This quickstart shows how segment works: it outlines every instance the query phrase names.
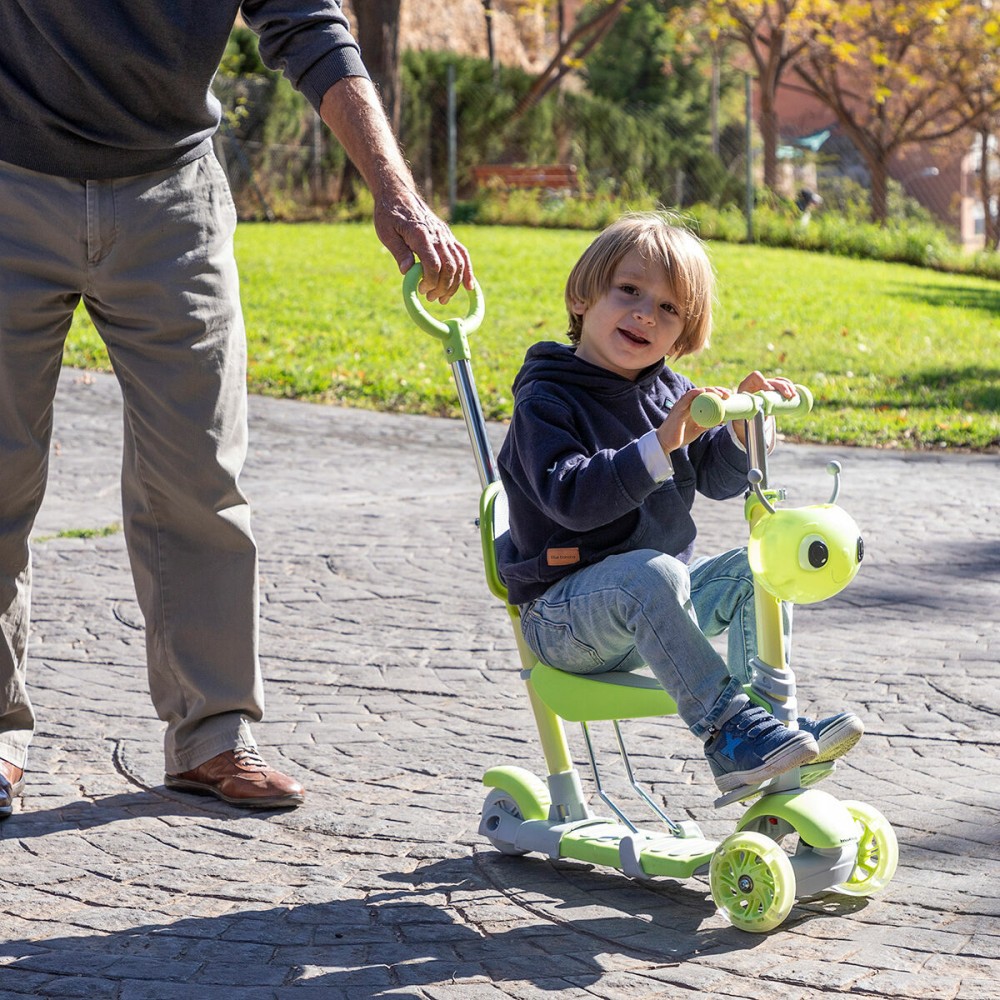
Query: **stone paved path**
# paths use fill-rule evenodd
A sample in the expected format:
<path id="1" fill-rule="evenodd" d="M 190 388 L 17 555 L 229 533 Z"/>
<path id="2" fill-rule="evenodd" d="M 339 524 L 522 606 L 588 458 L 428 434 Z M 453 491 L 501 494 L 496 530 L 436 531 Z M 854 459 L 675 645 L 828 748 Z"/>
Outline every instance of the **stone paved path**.
<path id="1" fill-rule="evenodd" d="M 135 1000 L 410 997 L 445 1000 L 684 997 L 797 998 L 838 995 L 945 1000 L 1000 997 L 1000 613 L 1000 465 L 996 456 L 917 455 L 784 445 L 773 461 L 774 480 L 791 485 L 796 503 L 826 498 L 830 486 L 823 464 L 836 456 L 846 467 L 842 501 L 865 531 L 869 557 L 853 587 L 828 604 L 797 609 L 796 660 L 805 708 L 821 711 L 853 706 L 869 732 L 826 787 L 877 806 L 890 818 L 900 839 L 900 868 L 888 891 L 869 899 L 824 898 L 798 904 L 781 930 L 765 937 L 737 933 L 714 912 L 705 878 L 645 885 L 582 864 L 500 856 L 476 834 L 484 769 L 503 762 L 541 770 L 534 729 L 518 679 L 507 618 L 482 583 L 474 519 L 478 485 L 462 423 L 252 400 L 252 457 L 244 482 L 254 502 L 262 562 L 262 634 L 269 717 L 255 730 L 270 759 L 303 778 L 308 804 L 293 812 L 253 815 L 163 788 L 160 728 L 147 697 L 142 636 L 121 536 L 69 537 L 118 524 L 119 406 L 114 381 L 66 370 L 60 391 L 49 497 L 36 527 L 32 690 L 40 720 L 26 789 L 13 817 L 0 826 L 0 995 Z M 713 785 L 694 741 L 674 719 L 632 724 L 638 774 L 679 818 L 695 817 L 710 838 L 730 833 L 740 808 L 712 809 Z M 739 504 L 700 504 L 703 552 L 738 544 L 742 529 Z"/>

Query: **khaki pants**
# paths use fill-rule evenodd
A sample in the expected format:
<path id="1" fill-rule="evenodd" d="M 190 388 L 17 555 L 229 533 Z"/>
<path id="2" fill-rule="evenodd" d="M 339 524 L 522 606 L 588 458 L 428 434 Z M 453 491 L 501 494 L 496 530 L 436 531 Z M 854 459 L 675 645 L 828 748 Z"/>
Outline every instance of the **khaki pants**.
<path id="1" fill-rule="evenodd" d="M 246 347 L 232 243 L 235 212 L 224 175 L 210 154 L 179 169 L 120 180 L 84 182 L 38 174 L 0 163 L 0 682 L 0 757 L 23 766 L 35 719 L 25 685 L 31 570 L 28 537 L 45 491 L 54 398 L 66 333 L 81 297 L 108 349 L 124 400 L 123 523 L 138 601 L 145 619 L 149 689 L 159 717 L 166 722 L 165 761 L 168 772 L 185 771 L 224 750 L 253 744 L 248 721 L 261 718 L 263 703 L 257 648 L 257 555 L 247 502 L 236 483 L 247 451 Z"/>

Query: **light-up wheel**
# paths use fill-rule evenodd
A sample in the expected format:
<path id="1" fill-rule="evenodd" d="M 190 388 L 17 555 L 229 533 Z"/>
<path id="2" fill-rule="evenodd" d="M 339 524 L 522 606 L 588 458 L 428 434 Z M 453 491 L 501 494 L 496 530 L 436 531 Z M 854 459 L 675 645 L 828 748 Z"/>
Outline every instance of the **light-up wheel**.
<path id="1" fill-rule="evenodd" d="M 789 858 L 780 846 L 762 834 L 745 831 L 731 835 L 717 847 L 710 864 L 709 879 L 713 897 L 720 910 L 734 926 L 746 931 L 761 933 L 769 931 L 781 924 L 791 910 L 795 896 L 795 877 Z"/>
<path id="2" fill-rule="evenodd" d="M 843 805 L 859 828 L 860 836 L 855 866 L 848 881 L 835 887 L 836 892 L 854 896 L 868 896 L 883 889 L 892 878 L 898 863 L 898 842 L 891 825 L 879 811 L 864 803 L 856 801 L 844 801 Z"/>

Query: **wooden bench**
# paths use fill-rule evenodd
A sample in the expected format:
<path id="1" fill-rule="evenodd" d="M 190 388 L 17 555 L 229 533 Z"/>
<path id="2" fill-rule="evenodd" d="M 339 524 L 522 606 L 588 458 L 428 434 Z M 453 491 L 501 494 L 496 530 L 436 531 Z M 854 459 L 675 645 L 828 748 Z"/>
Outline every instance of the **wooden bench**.
<path id="1" fill-rule="evenodd" d="M 477 186 L 484 188 L 500 186 L 509 189 L 539 189 L 554 193 L 567 193 L 579 191 L 579 184 L 576 165 L 568 164 L 538 165 L 517 165 L 496 164 L 475 166 L 471 169 Z"/>

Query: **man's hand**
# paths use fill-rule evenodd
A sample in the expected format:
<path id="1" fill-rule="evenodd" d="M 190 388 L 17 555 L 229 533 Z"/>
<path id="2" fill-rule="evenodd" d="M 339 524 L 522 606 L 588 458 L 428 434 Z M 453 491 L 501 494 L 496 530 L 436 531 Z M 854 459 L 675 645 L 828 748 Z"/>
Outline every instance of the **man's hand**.
<path id="1" fill-rule="evenodd" d="M 417 193 L 412 176 L 404 160 L 373 85 L 365 77 L 347 77 L 335 83 L 323 97 L 320 113 L 362 175 L 374 198 L 374 223 L 377 235 L 395 259 L 401 273 L 406 273 L 418 257 L 424 272 L 419 289 L 430 300 L 445 303 L 462 287 L 472 289 L 473 273 L 468 251 L 454 236 L 447 224 L 436 216 Z"/>
<path id="2" fill-rule="evenodd" d="M 374 225 L 378 237 L 394 257 L 401 273 L 405 274 L 413 265 L 415 257 L 420 261 L 423 275 L 418 289 L 430 300 L 447 303 L 461 286 L 471 290 L 473 275 L 471 261 L 467 250 L 454 236 L 448 226 L 430 210 L 420 197 L 406 187 L 400 187 L 389 201 L 376 199 Z"/>

